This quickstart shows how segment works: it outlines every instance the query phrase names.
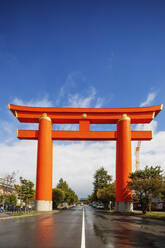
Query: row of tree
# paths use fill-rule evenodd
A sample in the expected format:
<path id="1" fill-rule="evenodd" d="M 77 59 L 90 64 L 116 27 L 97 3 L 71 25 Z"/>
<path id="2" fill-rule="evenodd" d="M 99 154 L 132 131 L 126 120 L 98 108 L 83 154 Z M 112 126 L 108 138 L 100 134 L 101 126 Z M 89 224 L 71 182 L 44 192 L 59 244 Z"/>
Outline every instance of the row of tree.
<path id="1" fill-rule="evenodd" d="M 4 178 L 2 182 L 1 187 L 2 192 L 0 196 L 0 205 L 5 209 L 9 210 L 9 209 L 13 210 L 19 207 L 20 209 L 24 207 L 29 209 L 30 203 L 34 202 L 35 195 L 34 184 L 29 180 L 20 177 L 20 186 L 19 184 L 15 184 L 16 178 L 15 180 L 16 174 L 17 173 L 13 172 L 12 173 L 8 175 Z"/>
<path id="2" fill-rule="evenodd" d="M 34 205 L 35 195 L 34 183 L 31 181 L 20 177 L 20 184 L 14 184 L 16 180 L 15 179 L 15 171 L 11 174 L 6 176 L 4 180 L 5 183 L 3 184 L 2 189 L 3 187 L 3 192 L 0 196 L 0 205 L 3 206 L 3 209 L 9 209 L 9 208 L 13 209 L 17 208 L 22 209 L 24 206 L 25 210 L 32 204 L 33 205 Z M 65 181 L 61 178 L 58 183 L 56 188 L 53 188 L 52 192 L 53 204 L 53 208 L 57 208 L 60 203 L 66 203 L 69 205 L 71 205 L 77 202 L 78 202 L 78 197 L 74 191 L 70 188 L 66 181 Z"/>
<path id="3" fill-rule="evenodd" d="M 31 181 L 26 179 L 20 178 L 21 184 L 19 185 L 15 185 L 16 190 L 18 195 L 18 199 L 20 200 L 20 207 L 24 206 L 23 205 L 23 203 L 25 203 L 25 207 L 29 207 L 30 203 L 34 202 L 35 198 L 35 194 L 34 183 Z"/>
<path id="4" fill-rule="evenodd" d="M 78 197 L 74 191 L 70 188 L 66 181 L 65 181 L 61 178 L 58 183 L 56 188 L 53 188 L 53 208 L 57 208 L 60 203 L 64 203 L 64 202 L 68 204 L 69 205 L 71 205 L 78 202 Z"/>
<path id="5" fill-rule="evenodd" d="M 127 187 L 133 191 L 133 202 L 138 202 L 141 206 L 143 213 L 146 213 L 147 210 L 151 210 L 151 206 L 153 199 L 153 198 L 165 200 L 165 177 L 163 174 L 163 170 L 161 170 L 160 166 L 152 167 L 153 166 L 150 167 L 146 166 L 144 170 L 140 170 L 133 172 L 130 174 L 128 182 Z M 112 176 L 108 174 L 108 172 L 102 167 L 99 169 L 95 171 L 93 185 L 94 185 L 93 192 L 92 194 L 88 196 L 88 201 L 91 202 L 95 201 L 103 203 L 106 210 L 109 206 L 110 201 L 114 207 L 115 203 L 115 182 L 112 182 Z"/>
<path id="6" fill-rule="evenodd" d="M 31 181 L 24 178 L 20 177 L 20 184 L 15 184 L 16 180 L 16 174 L 17 173 L 13 172 L 12 173 L 7 175 L 3 180 L 3 182 L 1 186 L 2 190 L 3 193 L 1 193 L 0 198 L 0 206 L 4 207 L 3 208 L 3 209 L 14 208 L 18 207 L 21 209 L 24 205 L 25 210 L 27 207 L 28 209 L 31 204 L 34 206 L 35 194 L 34 183 Z M 61 178 L 58 183 L 56 188 L 52 189 L 53 207 L 56 208 L 61 203 L 66 203 L 69 205 L 73 204 L 78 201 L 78 197 L 74 191 L 70 188 L 66 181 L 65 181 Z"/>
<path id="7" fill-rule="evenodd" d="M 115 203 L 115 182 L 112 182 L 112 176 L 108 174 L 108 172 L 102 167 L 99 169 L 95 171 L 93 185 L 94 185 L 93 192 L 92 194 L 88 196 L 88 201 L 91 202 L 99 202 L 104 204 L 104 208 L 107 209 L 108 209 L 109 203 L 111 202 L 112 207 Z"/>
<path id="8" fill-rule="evenodd" d="M 133 202 L 138 202 L 141 206 L 144 214 L 147 210 L 151 210 L 151 205 L 154 198 L 161 199 L 165 201 L 165 177 L 163 174 L 163 170 L 161 170 L 160 166 L 152 167 L 146 166 L 144 170 L 139 170 L 134 172 L 130 174 L 127 187 L 133 191 Z M 20 185 L 14 184 L 15 180 L 15 174 L 13 173 L 5 178 L 5 183 L 3 187 L 3 194 L 0 195 L 0 205 L 15 206 L 17 205 L 17 199 L 21 200 L 20 201 L 20 209 L 25 203 L 25 207 L 28 207 L 30 203 L 34 202 L 35 196 L 34 184 L 30 180 L 24 179 L 20 177 Z M 92 194 L 88 196 L 88 202 L 99 202 L 103 204 L 106 210 L 109 206 L 110 201 L 112 208 L 115 204 L 115 182 L 112 182 L 112 176 L 102 167 L 95 171 L 93 185 L 93 190 Z M 61 178 L 58 183 L 56 188 L 54 188 L 52 192 L 53 198 L 53 207 L 57 208 L 60 203 L 67 203 L 69 206 L 77 202 L 78 202 L 78 197 L 74 191 L 70 188 L 66 181 Z M 10 185 L 13 184 L 15 188 L 16 192 L 9 192 Z"/>
<path id="9" fill-rule="evenodd" d="M 139 170 L 134 172 L 130 174 L 129 178 L 128 185 L 127 187 L 133 190 L 133 200 L 140 203 L 143 213 L 146 213 L 147 210 L 151 211 L 151 207 L 153 199 L 153 198 L 165 200 L 165 177 L 163 173 L 163 170 L 159 167 L 161 166 L 151 167 L 146 166 L 144 170 Z"/>

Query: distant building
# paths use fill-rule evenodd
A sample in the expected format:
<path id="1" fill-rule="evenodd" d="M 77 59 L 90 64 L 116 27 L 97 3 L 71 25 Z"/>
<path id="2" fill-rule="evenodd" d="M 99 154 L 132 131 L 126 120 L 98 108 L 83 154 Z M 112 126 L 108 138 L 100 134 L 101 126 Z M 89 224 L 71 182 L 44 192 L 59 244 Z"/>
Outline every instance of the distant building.
<path id="1" fill-rule="evenodd" d="M 1 178 L 0 179 L 0 195 L 7 194 L 12 194 L 12 193 L 16 194 L 17 192 L 14 186 L 14 183 L 8 181 L 8 180 Z"/>
<path id="2" fill-rule="evenodd" d="M 80 198 L 80 202 L 81 202 L 85 204 L 87 203 L 88 199 L 89 198 Z"/>

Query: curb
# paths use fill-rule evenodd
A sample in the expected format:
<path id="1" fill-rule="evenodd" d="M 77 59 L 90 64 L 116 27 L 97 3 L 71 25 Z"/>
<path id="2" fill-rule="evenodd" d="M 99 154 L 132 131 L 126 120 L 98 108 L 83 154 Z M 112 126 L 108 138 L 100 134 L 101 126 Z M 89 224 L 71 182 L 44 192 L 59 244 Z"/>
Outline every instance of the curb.
<path id="1" fill-rule="evenodd" d="M 35 214 L 20 215 L 17 215 L 13 216 L 15 215 L 12 216 L 0 217 L 0 221 L 3 220 L 18 219 L 16 218 L 30 217 L 40 215 L 52 214 L 60 212 L 60 210 L 55 210 L 53 211 L 43 212 L 39 212 Z"/>

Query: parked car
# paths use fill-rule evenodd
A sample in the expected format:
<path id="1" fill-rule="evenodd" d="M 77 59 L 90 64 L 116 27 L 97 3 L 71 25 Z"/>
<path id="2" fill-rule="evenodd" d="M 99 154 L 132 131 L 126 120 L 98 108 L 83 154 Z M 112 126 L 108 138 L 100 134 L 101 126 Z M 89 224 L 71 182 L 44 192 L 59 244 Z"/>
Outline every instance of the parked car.
<path id="1" fill-rule="evenodd" d="M 99 209 L 104 209 L 104 208 L 103 204 L 98 204 L 97 207 Z"/>

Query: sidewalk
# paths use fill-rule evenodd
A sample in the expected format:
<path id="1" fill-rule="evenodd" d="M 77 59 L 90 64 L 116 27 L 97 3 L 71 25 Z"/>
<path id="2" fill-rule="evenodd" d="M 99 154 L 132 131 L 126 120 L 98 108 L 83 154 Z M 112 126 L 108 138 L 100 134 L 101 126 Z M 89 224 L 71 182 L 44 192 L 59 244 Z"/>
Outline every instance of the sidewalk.
<path id="1" fill-rule="evenodd" d="M 11 219 L 16 218 L 20 218 L 34 216 L 38 215 L 51 214 L 57 213 L 60 211 L 58 210 L 54 210 L 52 211 L 36 212 L 34 214 L 34 212 L 21 215 L 9 215 L 12 213 L 8 212 L 0 213 L 0 221 L 3 220 Z"/>
<path id="2" fill-rule="evenodd" d="M 10 217 L 9 216 L 7 213 L 3 212 L 4 213 L 0 213 L 0 218 L 6 217 Z"/>
<path id="3" fill-rule="evenodd" d="M 160 213 L 165 214 L 165 211 L 150 211 L 152 212 L 147 211 L 147 213 L 158 213 L 162 214 Z M 140 210 L 133 210 L 133 214 L 134 213 L 142 214 L 142 211 Z"/>

